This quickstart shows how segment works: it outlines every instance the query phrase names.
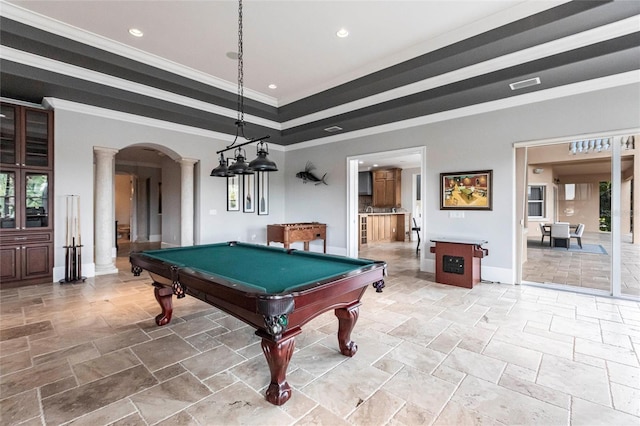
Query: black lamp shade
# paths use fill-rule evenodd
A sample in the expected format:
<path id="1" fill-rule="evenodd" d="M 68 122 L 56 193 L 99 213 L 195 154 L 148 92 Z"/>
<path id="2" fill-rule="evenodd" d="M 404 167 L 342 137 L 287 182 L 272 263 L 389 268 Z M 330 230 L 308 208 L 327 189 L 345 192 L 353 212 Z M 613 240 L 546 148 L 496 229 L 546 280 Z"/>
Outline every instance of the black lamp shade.
<path id="1" fill-rule="evenodd" d="M 269 172 L 278 171 L 277 165 L 272 161 L 267 158 L 268 152 L 267 146 L 265 142 L 261 141 L 257 146 L 257 158 L 249 163 L 249 168 L 255 171 L 264 172 Z"/>
<path id="2" fill-rule="evenodd" d="M 235 158 L 236 161 L 229 167 L 229 171 L 235 174 L 254 174 L 253 170 L 250 169 L 248 164 L 245 162 L 245 157 L 239 152 Z"/>
<path id="3" fill-rule="evenodd" d="M 267 151 L 258 151 L 258 157 L 249 163 L 249 168 L 255 171 L 266 172 L 278 171 L 277 165 L 272 161 L 267 158 Z"/>
<path id="4" fill-rule="evenodd" d="M 211 172 L 210 176 L 217 177 L 230 177 L 234 176 L 234 173 L 229 171 L 229 170 L 226 164 L 226 160 L 225 160 L 223 155 L 221 155 L 220 162 L 219 166 L 215 167 Z"/>

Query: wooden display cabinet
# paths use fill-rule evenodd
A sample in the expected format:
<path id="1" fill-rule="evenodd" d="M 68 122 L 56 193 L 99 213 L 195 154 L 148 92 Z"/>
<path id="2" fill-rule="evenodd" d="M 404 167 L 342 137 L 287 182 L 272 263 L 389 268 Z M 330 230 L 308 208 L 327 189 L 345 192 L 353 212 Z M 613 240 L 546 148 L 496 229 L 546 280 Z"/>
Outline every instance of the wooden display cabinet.
<path id="1" fill-rule="evenodd" d="M 1 103 L 1 111 L 3 115 L 0 139 L 0 286 L 4 288 L 48 282 L 52 282 L 53 256 L 53 118 L 51 111 L 18 105 Z"/>

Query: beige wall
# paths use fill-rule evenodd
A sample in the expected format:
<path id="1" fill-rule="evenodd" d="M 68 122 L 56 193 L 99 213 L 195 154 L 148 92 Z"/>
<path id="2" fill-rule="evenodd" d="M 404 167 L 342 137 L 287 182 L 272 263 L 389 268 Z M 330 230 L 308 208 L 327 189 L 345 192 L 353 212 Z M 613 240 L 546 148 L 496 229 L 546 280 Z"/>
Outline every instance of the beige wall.
<path id="1" fill-rule="evenodd" d="M 564 222 L 568 222 L 572 224 L 585 223 L 585 232 L 595 232 L 599 231 L 599 218 L 600 210 L 599 183 L 602 181 L 611 181 L 611 174 L 598 174 L 591 175 L 563 176 L 561 181 L 558 185 L 558 212 L 557 221 Z M 576 188 L 574 200 L 567 200 L 567 194 L 566 185 L 575 184 Z"/>

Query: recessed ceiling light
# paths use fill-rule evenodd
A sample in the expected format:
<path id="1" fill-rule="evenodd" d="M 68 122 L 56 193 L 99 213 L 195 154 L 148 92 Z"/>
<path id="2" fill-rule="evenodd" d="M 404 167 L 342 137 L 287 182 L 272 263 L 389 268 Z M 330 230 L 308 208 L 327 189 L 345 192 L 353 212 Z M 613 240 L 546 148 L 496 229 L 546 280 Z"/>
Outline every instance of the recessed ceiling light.
<path id="1" fill-rule="evenodd" d="M 378 167 L 378 164 L 373 164 L 373 167 Z"/>
<path id="2" fill-rule="evenodd" d="M 268 87 L 269 89 L 273 89 L 272 90 L 277 88 L 277 85 L 275 84 L 269 84 Z"/>
<path id="3" fill-rule="evenodd" d="M 327 128 L 323 129 L 327 132 L 335 132 L 343 130 L 344 129 L 340 127 L 336 125 L 337 126 L 331 126 Z"/>
<path id="4" fill-rule="evenodd" d="M 361 164 L 364 164 L 364 161 L 361 160 L 357 163 Z"/>
<path id="5" fill-rule="evenodd" d="M 336 35 L 340 38 L 344 38 L 348 36 L 349 34 L 348 30 L 344 29 L 346 28 L 341 28 L 341 29 L 337 31 Z"/>
<path id="6" fill-rule="evenodd" d="M 129 32 L 132 36 L 139 37 L 141 37 L 145 34 L 139 29 L 135 28 L 131 28 L 130 27 Z"/>

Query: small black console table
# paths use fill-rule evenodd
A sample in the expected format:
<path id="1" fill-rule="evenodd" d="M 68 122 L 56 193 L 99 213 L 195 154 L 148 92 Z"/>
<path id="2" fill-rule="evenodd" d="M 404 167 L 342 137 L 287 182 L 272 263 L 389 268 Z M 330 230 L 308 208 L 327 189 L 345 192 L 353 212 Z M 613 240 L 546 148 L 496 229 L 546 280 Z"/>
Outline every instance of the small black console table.
<path id="1" fill-rule="evenodd" d="M 435 246 L 430 247 L 430 252 L 435 253 L 436 263 L 436 282 L 446 284 L 467 288 L 473 288 L 473 285 L 479 283 L 481 279 L 481 259 L 488 255 L 488 249 L 480 247 L 488 241 L 480 239 L 469 239 L 457 237 L 442 237 L 440 238 L 432 238 L 430 241 L 435 243 Z"/>

